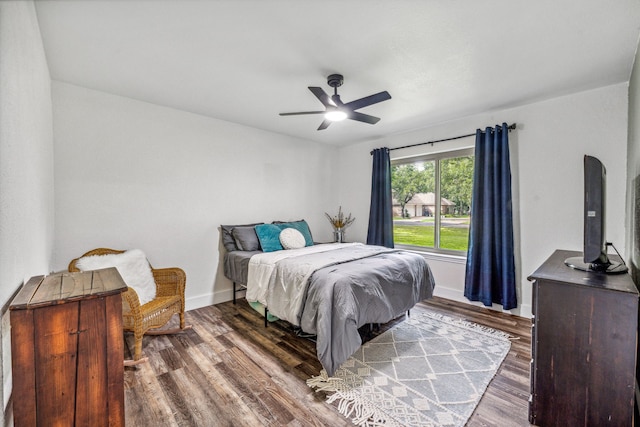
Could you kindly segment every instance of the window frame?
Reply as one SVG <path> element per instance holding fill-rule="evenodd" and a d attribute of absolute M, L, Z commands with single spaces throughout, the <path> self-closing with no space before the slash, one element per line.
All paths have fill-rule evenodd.
<path fill-rule="evenodd" d="M 475 165 L 475 149 L 472 147 L 432 153 L 411 156 L 391 159 L 391 167 L 406 164 L 413 164 L 418 162 L 435 161 L 435 175 L 434 179 L 435 183 L 435 191 L 434 233 L 434 247 L 400 244 L 394 242 L 394 246 L 404 249 L 420 252 L 466 257 L 467 251 L 440 248 L 441 209 L 440 174 L 440 161 L 451 158 L 473 156 Z"/>

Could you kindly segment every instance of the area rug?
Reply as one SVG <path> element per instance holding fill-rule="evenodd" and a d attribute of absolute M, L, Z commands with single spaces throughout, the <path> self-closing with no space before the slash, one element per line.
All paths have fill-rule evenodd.
<path fill-rule="evenodd" d="M 410 318 L 366 343 L 336 371 L 333 377 L 327 377 L 326 370 L 306 381 L 310 387 L 330 393 L 327 398 L 328 403 L 336 402 L 338 410 L 356 425 L 365 427 L 382 426 L 463 426 L 471 415 L 508 352 L 511 344 L 507 334 L 475 324 L 427 312 L 413 314 Z"/>

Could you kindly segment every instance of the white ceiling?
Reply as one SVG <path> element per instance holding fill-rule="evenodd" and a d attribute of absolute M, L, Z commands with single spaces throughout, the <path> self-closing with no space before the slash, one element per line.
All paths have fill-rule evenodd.
<path fill-rule="evenodd" d="M 343 145 L 396 134 L 472 114 L 511 107 L 564 94 L 628 81 L 640 32 L 640 0 L 425 0 L 379 1 L 237 0 L 213 1 L 169 0 L 55 1 L 36 1 L 36 8 L 52 79 L 284 134 L 330 144 Z M 387 89 L 393 99 L 359 110 L 382 118 L 376 126 L 348 120 L 317 132 L 322 117 L 317 115 L 281 117 L 280 112 L 322 110 L 322 106 L 306 86 L 319 86 L 331 94 L 325 78 L 334 72 L 345 75 L 344 85 L 338 90 L 344 103 Z"/>

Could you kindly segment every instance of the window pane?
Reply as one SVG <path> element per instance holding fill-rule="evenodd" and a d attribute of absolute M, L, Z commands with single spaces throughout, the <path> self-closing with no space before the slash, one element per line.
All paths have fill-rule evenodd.
<path fill-rule="evenodd" d="M 434 227 L 435 199 L 435 161 L 422 161 L 417 163 L 396 165 L 392 166 L 392 184 L 394 224 L 394 244 L 420 246 L 433 248 L 435 231 Z"/>
<path fill-rule="evenodd" d="M 465 156 L 440 160 L 440 190 L 441 194 L 440 249 L 466 251 L 468 246 L 471 198 L 473 178 L 473 156 Z"/>

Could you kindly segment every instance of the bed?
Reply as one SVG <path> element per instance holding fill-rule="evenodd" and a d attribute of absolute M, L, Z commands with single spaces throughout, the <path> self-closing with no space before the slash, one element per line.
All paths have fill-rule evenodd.
<path fill-rule="evenodd" d="M 418 302 L 432 296 L 434 283 L 430 268 L 422 256 L 412 252 L 356 243 L 338 243 L 314 244 L 305 220 L 291 222 L 276 222 L 269 225 L 253 224 L 221 226 L 223 244 L 227 250 L 224 257 L 224 275 L 234 283 L 234 294 L 238 286 L 246 291 L 246 300 L 257 310 L 284 320 L 301 329 L 304 333 L 316 336 L 317 357 L 329 376 L 363 344 L 358 329 L 367 324 L 387 322 L 404 314 Z M 261 231 L 268 229 L 273 236 L 288 228 L 302 229 L 306 244 L 301 247 L 275 249 Z"/>

